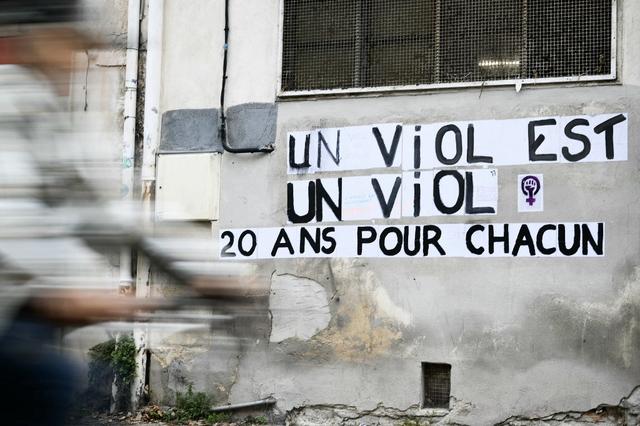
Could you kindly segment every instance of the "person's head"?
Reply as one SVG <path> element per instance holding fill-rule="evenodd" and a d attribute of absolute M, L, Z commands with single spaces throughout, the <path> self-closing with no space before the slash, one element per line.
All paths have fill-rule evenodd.
<path fill-rule="evenodd" d="M 73 53 L 79 51 L 86 50 L 94 44 L 93 40 L 75 27 L 80 17 L 79 0 L 0 0 L 0 42 L 3 46 L 4 58 L 0 58 L 1 62 L 6 62 L 33 67 L 53 79 L 65 78 L 71 70 Z"/>
<path fill-rule="evenodd" d="M 51 24 L 77 21 L 80 17 L 80 0 L 0 0 L 0 25 L 22 25 L 45 24 Z"/>

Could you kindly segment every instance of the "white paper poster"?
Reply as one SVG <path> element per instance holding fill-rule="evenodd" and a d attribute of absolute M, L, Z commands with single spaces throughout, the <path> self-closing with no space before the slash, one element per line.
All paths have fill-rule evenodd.
<path fill-rule="evenodd" d="M 338 128 L 332 128 L 293 132 L 287 134 L 288 160 L 288 174 L 299 174 L 342 171 L 379 168 L 399 168 L 401 164 L 402 150 L 402 125 L 396 123 Z"/>
<path fill-rule="evenodd" d="M 356 257 L 369 258 L 414 258 L 447 257 L 481 258 L 492 257 L 602 257 L 605 253 L 605 223 L 525 223 L 507 224 L 489 223 L 485 224 L 438 224 L 325 226 L 295 226 L 278 228 L 239 229 L 221 230 L 220 235 L 220 258 L 226 260 L 263 259 Z"/>
<path fill-rule="evenodd" d="M 289 182 L 287 186 L 287 207 L 288 222 L 292 224 L 323 222 L 336 222 L 381 219 L 398 219 L 403 216 L 410 217 L 477 215 L 496 215 L 498 208 L 498 175 L 496 169 L 479 169 L 475 170 L 441 170 L 363 176 L 352 176 L 337 178 L 322 178 Z"/>
<path fill-rule="evenodd" d="M 601 257 L 605 255 L 605 224 L 601 222 L 557 223 L 477 223 L 461 216 L 494 216 L 498 214 L 499 200 L 498 167 L 503 166 L 595 162 L 626 161 L 628 156 L 628 116 L 625 112 L 591 116 L 566 116 L 412 124 L 393 123 L 296 131 L 287 134 L 287 172 L 290 178 L 286 185 L 286 216 L 290 227 L 222 230 L 220 234 L 220 257 L 227 260 L 348 257 L 379 258 L 460 257 Z M 543 174 L 519 174 L 516 186 L 518 211 L 523 213 L 544 211 L 544 185 Z M 385 221 L 438 216 L 452 216 L 468 223 L 422 224 L 390 223 Z M 342 172 L 375 168 L 375 173 L 356 176 Z M 350 221 L 363 222 L 368 224 L 326 226 Z M 375 220 L 384 221 L 385 225 L 367 223 Z M 325 178 L 321 173 L 333 173 Z"/>
<path fill-rule="evenodd" d="M 498 211 L 498 174 L 496 169 L 478 169 L 474 170 L 457 170 L 453 171 L 435 170 L 403 173 L 402 194 L 402 217 L 414 217 L 476 215 L 495 215 Z"/>
<path fill-rule="evenodd" d="M 455 167 L 502 166 L 529 164 L 625 161 L 628 155 L 628 116 L 625 112 L 591 116 L 576 116 L 467 121 L 441 123 L 404 125 L 396 123 L 310 130 L 287 133 L 287 158 L 289 174 L 299 174 L 400 167 L 404 170 L 424 170 Z"/>

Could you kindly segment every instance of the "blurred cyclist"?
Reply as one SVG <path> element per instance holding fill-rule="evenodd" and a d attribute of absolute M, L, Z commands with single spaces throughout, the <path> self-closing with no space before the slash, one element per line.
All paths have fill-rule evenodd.
<path fill-rule="evenodd" d="M 0 0 L 0 329 L 0 410 L 4 425 L 63 425 L 77 382 L 76 368 L 55 349 L 58 325 L 81 324 L 127 316 L 132 312 L 133 300 L 99 292 L 74 288 L 74 281 L 92 288 L 106 272 L 104 260 L 70 233 L 83 209 L 96 204 L 97 192 L 79 170 L 72 141 L 79 138 L 71 129 L 70 116 L 66 110 L 75 52 L 89 49 L 94 41 L 77 29 L 78 1 L 64 0 Z"/>

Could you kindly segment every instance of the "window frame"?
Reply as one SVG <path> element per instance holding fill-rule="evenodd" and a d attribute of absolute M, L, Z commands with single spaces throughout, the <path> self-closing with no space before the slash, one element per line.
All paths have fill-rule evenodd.
<path fill-rule="evenodd" d="M 277 97 L 282 99 L 332 95 L 331 96 L 399 92 L 431 91 L 441 89 L 455 89 L 527 85 L 550 84 L 593 83 L 616 82 L 618 78 L 618 60 L 617 56 L 618 44 L 618 0 L 612 0 L 611 11 L 611 58 L 610 73 L 601 75 L 584 75 L 559 77 L 517 79 L 476 81 L 472 82 L 438 83 L 411 85 L 401 85 L 332 89 L 321 89 L 286 91 L 282 89 L 283 56 L 284 42 L 284 4 L 286 0 L 279 0 L 278 56 L 277 61 L 278 66 L 277 75 Z"/>

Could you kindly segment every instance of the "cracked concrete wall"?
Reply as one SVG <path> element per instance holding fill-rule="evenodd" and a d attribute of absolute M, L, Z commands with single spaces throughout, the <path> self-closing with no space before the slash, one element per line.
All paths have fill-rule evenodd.
<path fill-rule="evenodd" d="M 232 401 L 249 400 L 273 393 L 283 410 L 314 403 L 353 405 L 364 411 L 382 402 L 388 407 L 405 408 L 420 402 L 420 365 L 421 361 L 452 363 L 452 393 L 458 400 L 474 404 L 469 412 L 454 419 L 459 423 L 474 424 L 498 421 L 515 413 L 529 415 L 566 410 L 587 410 L 599 404 L 615 402 L 637 384 L 639 340 L 635 325 L 639 317 L 634 296 L 640 285 L 633 271 L 639 254 L 638 219 L 628 208 L 640 195 L 632 179 L 637 169 L 637 126 L 630 129 L 630 162 L 611 167 L 590 164 L 584 168 L 540 166 L 548 185 L 547 208 L 535 221 L 605 220 L 610 225 L 607 257 L 596 261 L 575 261 L 559 259 L 503 260 L 466 260 L 446 259 L 421 261 L 393 259 L 346 261 L 348 266 L 335 265 L 344 273 L 329 272 L 327 264 L 337 261 L 303 260 L 264 262 L 264 268 L 299 275 L 325 284 L 328 295 L 338 291 L 333 301 L 331 326 L 306 342 L 288 341 L 243 358 L 238 382 L 232 392 Z M 424 122 L 454 119 L 573 114 L 626 110 L 633 116 L 638 113 L 637 97 L 640 93 L 636 87 L 603 86 L 586 88 L 534 88 L 517 94 L 511 89 L 485 90 L 481 98 L 475 90 L 420 97 L 350 99 L 281 103 L 279 141 L 293 129 L 399 120 Z M 280 150 L 267 159 L 235 157 L 223 165 L 223 179 L 250 184 L 240 175 L 249 171 L 260 179 L 251 180 L 252 191 L 222 191 L 221 227 L 281 226 L 285 224 L 285 153 Z M 516 176 L 527 168 L 501 168 L 501 211 L 496 221 L 518 222 L 512 185 Z M 588 191 L 583 193 L 565 190 L 585 181 Z"/>
<path fill-rule="evenodd" d="M 379 426 L 406 425 L 444 425 L 459 424 L 453 418 L 457 413 L 468 413 L 472 406 L 458 403 L 454 410 L 430 410 L 411 407 L 405 410 L 400 410 L 380 405 L 372 410 L 359 410 L 355 407 L 342 405 L 313 405 L 295 408 L 287 413 L 286 424 L 302 426 L 312 425 L 341 426 L 359 426 L 365 424 L 374 424 Z M 539 426 L 596 424 L 604 426 L 635 425 L 640 421 L 640 387 L 636 387 L 629 396 L 622 398 L 617 405 L 602 405 L 583 412 L 570 411 L 554 413 L 538 417 L 514 416 L 495 424 L 497 426 Z"/>
<path fill-rule="evenodd" d="M 214 224 L 214 236 L 218 228 L 285 226 L 286 222 L 286 133 L 295 130 L 392 122 L 416 123 L 629 112 L 629 161 L 613 164 L 548 165 L 500 167 L 499 214 L 482 222 L 604 221 L 607 225 L 607 253 L 603 259 L 397 259 L 319 260 L 299 259 L 258 262 L 261 272 L 272 277 L 270 334 L 240 350 L 217 354 L 215 340 L 206 356 L 221 357 L 223 367 L 233 370 L 219 383 L 212 376 L 198 383 L 213 393 L 221 382 L 230 403 L 250 401 L 274 395 L 279 418 L 302 424 L 316 415 L 304 407 L 329 407 L 344 418 L 364 416 L 393 418 L 408 410 L 412 415 L 460 424 L 482 424 L 543 418 L 553 412 L 588 412 L 603 403 L 615 405 L 640 382 L 639 292 L 640 220 L 633 207 L 640 199 L 637 177 L 639 167 L 640 62 L 635 54 L 640 37 L 640 3 L 619 0 L 619 83 L 526 86 L 518 93 L 512 87 L 448 90 L 419 93 L 277 101 L 276 151 L 268 155 L 223 155 L 220 221 Z M 218 108 L 223 36 L 221 21 L 222 0 L 168 1 L 163 89 L 163 111 L 184 108 Z M 280 0 L 244 0 L 231 7 L 227 106 L 276 101 Z M 444 362 L 452 364 L 452 410 L 445 413 L 420 411 L 421 389 L 420 362 Z M 518 174 L 534 171 L 545 175 L 545 212 L 527 215 L 517 214 L 514 184 Z M 195 367 L 207 369 L 205 361 L 186 361 L 187 380 L 201 380 Z M 459 223 L 467 218 L 403 219 L 403 223 Z M 298 304 L 300 316 L 291 321 L 278 314 L 277 309 Z M 170 394 L 173 390 L 161 381 L 155 385 Z M 198 30 L 184 35 L 187 23 Z"/>
<path fill-rule="evenodd" d="M 222 333 L 212 333 L 205 324 L 195 325 L 175 324 L 153 332 L 151 343 L 152 350 L 151 359 L 150 386 L 153 401 L 165 405 L 175 405 L 176 393 L 185 393 L 191 385 L 194 392 L 206 392 L 215 404 L 224 404 L 228 399 L 229 392 L 235 382 L 239 363 L 240 343 L 235 337 Z"/>

